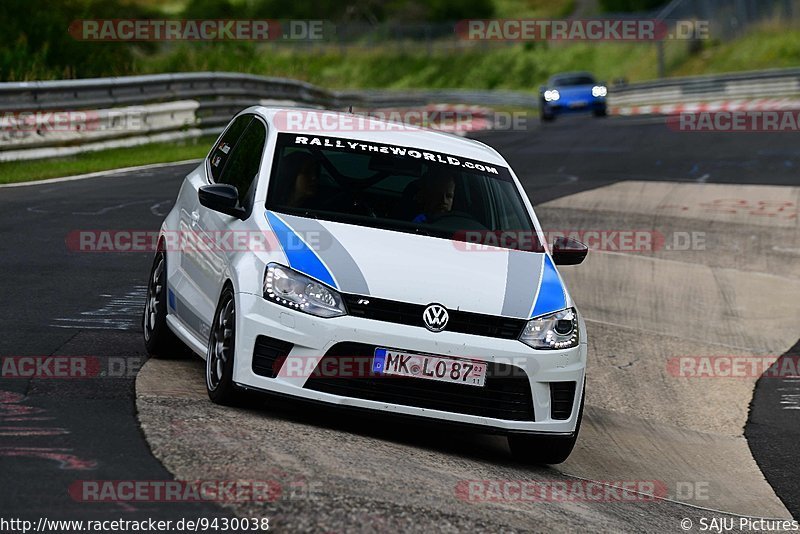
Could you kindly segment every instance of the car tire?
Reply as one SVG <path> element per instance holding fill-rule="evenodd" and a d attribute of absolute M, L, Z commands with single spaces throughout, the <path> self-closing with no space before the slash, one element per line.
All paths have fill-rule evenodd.
<path fill-rule="evenodd" d="M 577 424 L 574 433 L 570 436 L 546 436 L 512 435 L 508 436 L 509 449 L 514 460 L 526 464 L 536 464 L 553 465 L 563 463 L 570 455 L 576 443 L 581 425 L 584 406 L 584 395 L 582 395 L 581 403 L 579 408 Z"/>
<path fill-rule="evenodd" d="M 150 356 L 156 358 L 168 358 L 182 356 L 185 352 L 185 347 L 167 325 L 167 260 L 166 253 L 162 250 L 158 250 L 155 256 L 148 280 L 146 297 L 142 320 L 143 332 L 146 349 Z"/>
<path fill-rule="evenodd" d="M 233 406 L 239 404 L 241 397 L 241 392 L 233 381 L 233 376 L 236 334 L 236 313 L 235 298 L 233 290 L 230 286 L 226 286 L 222 291 L 210 330 L 206 359 L 206 383 L 209 399 L 214 403 L 227 406 Z"/>
<path fill-rule="evenodd" d="M 545 111 L 545 105 L 544 100 L 541 100 L 539 105 L 540 115 L 540 120 L 543 122 L 551 122 L 555 119 L 555 115 L 553 113 L 549 113 Z"/>
<path fill-rule="evenodd" d="M 604 107 L 602 108 L 593 110 L 593 115 L 596 117 L 606 117 L 607 115 L 607 109 L 608 108 Z"/>

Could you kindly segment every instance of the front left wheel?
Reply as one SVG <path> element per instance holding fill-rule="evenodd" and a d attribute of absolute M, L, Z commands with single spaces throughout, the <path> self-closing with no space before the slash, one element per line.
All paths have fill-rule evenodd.
<path fill-rule="evenodd" d="M 547 107 L 546 107 L 544 99 L 541 99 L 539 103 L 539 113 L 541 122 L 552 122 L 555 118 L 555 114 L 551 111 L 547 111 Z"/>
<path fill-rule="evenodd" d="M 232 288 L 228 286 L 222 292 L 214 317 L 209 338 L 206 361 L 206 378 L 207 392 L 210 399 L 213 403 L 230 406 L 237 404 L 242 394 L 233 382 L 233 375 L 236 333 L 236 325 L 235 298 Z"/>
<path fill-rule="evenodd" d="M 142 321 L 145 345 L 148 353 L 151 357 L 162 358 L 174 357 L 184 353 L 185 347 L 170 329 L 167 324 L 167 259 L 166 254 L 162 249 L 156 253 L 148 282 L 146 298 Z"/>

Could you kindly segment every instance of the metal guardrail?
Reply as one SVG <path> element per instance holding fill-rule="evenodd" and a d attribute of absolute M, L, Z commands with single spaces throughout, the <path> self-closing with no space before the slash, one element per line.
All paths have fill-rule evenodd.
<path fill-rule="evenodd" d="M 203 72 L 69 80 L 45 81 L 0 84 L 0 104 L 5 109 L 56 109 L 68 103 L 70 108 L 81 109 L 149 103 L 161 101 L 206 97 L 238 97 L 269 96 L 277 98 L 290 97 L 311 103 L 328 103 L 334 98 L 332 93 L 300 81 L 224 72 Z"/>
<path fill-rule="evenodd" d="M 760 71 L 689 77 L 679 77 L 647 82 L 615 86 L 611 88 L 609 100 L 612 105 L 649 104 L 663 104 L 743 98 L 764 98 L 800 95 L 800 69 L 792 69 L 775 69 Z"/>
<path fill-rule="evenodd" d="M 358 108 L 415 107 L 437 102 L 535 106 L 535 94 L 526 93 L 483 91 L 330 91 L 296 80 L 223 72 L 202 72 L 109 78 L 12 83 L 0 83 L 0 161 L 54 156 L 128 144 L 140 144 L 144 137 L 182 131 L 189 137 L 218 131 L 240 110 L 255 104 L 278 104 L 336 109 Z M 95 116 L 107 116 L 119 108 L 140 113 L 140 125 L 134 130 L 115 129 L 101 121 L 92 128 L 81 131 L 50 131 L 34 127 L 22 132 L 11 130 L 1 117 L 6 113 L 92 110 Z M 193 113 L 187 117 L 186 102 L 195 102 Z"/>
<path fill-rule="evenodd" d="M 337 108 L 345 104 L 345 100 L 334 93 L 300 81 L 233 73 L 204 72 L 160 75 L 0 84 L 0 107 L 3 111 L 68 110 L 102 109 L 126 106 L 145 105 L 173 101 L 193 99 L 200 103 L 197 113 L 198 122 L 206 126 L 224 124 L 233 113 L 263 99 L 292 101 L 306 105 Z"/>
<path fill-rule="evenodd" d="M 201 72 L 128 77 L 10 83 L 0 83 L 0 161 L 28 159 L 62 155 L 113 147 L 140 144 L 149 138 L 163 139 L 165 134 L 171 134 L 170 138 L 191 137 L 219 132 L 235 113 L 254 104 L 273 103 L 338 109 L 350 106 L 363 106 L 367 104 L 359 94 L 328 91 L 301 81 L 225 72 Z M 84 128 L 38 128 L 35 123 L 22 129 L 11 127 L 5 116 L 12 115 L 11 121 L 22 113 L 73 112 L 82 110 L 91 111 L 92 123 Z M 136 128 L 119 128 L 98 119 L 109 115 L 115 109 L 138 115 Z M 421 103 L 412 97 L 400 98 L 396 95 L 391 97 L 392 103 L 413 106 Z M 191 111 L 187 116 L 187 102 L 193 103 Z M 380 103 L 381 99 L 376 97 L 373 102 Z"/>
<path fill-rule="evenodd" d="M 98 116 L 109 116 L 114 109 L 139 109 L 144 126 L 135 131 L 100 127 L 101 131 L 55 132 L 33 130 L 17 136 L 0 120 L 0 161 L 46 157 L 146 142 L 148 137 L 169 135 L 173 138 L 190 137 L 219 131 L 235 113 L 250 105 L 271 103 L 337 109 L 423 106 L 430 103 L 477 104 L 485 106 L 513 106 L 536 107 L 538 98 L 535 87 L 530 91 L 428 90 L 411 91 L 369 90 L 341 92 L 326 90 L 301 81 L 225 72 L 203 72 L 112 78 L 11 83 L 0 83 L 0 119 L 9 112 L 95 110 Z M 800 94 L 800 68 L 668 79 L 612 87 L 609 96 L 610 106 L 667 104 L 725 99 L 794 96 Z"/>
<path fill-rule="evenodd" d="M 110 78 L 12 83 L 0 83 L 0 110 L 96 109 L 109 107 L 139 105 L 174 100 L 199 99 L 204 108 L 223 107 L 223 103 L 251 105 L 253 101 L 263 99 L 292 101 L 304 104 L 330 108 L 395 106 L 399 105 L 410 106 L 445 101 L 456 103 L 485 103 L 497 105 L 531 105 L 535 94 L 512 91 L 428 90 L 413 91 L 371 90 L 338 92 L 326 90 L 301 81 L 244 74 L 219 72 L 203 72 Z"/>

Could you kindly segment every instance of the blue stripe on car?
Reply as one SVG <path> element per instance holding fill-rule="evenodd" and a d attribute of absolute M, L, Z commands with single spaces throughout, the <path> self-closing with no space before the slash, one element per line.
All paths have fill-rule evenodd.
<path fill-rule="evenodd" d="M 320 258 L 335 275 L 337 281 L 342 291 L 362 295 L 369 295 L 369 288 L 365 278 L 357 263 L 338 240 L 319 221 L 290 215 L 283 215 L 284 221 L 302 235 L 317 236 L 322 240 L 317 250 Z"/>
<path fill-rule="evenodd" d="M 337 285 L 331 273 L 313 249 L 308 246 L 296 232 L 274 213 L 266 210 L 266 217 L 284 252 L 291 268 L 296 270 L 338 289 Z"/>
<path fill-rule="evenodd" d="M 542 276 L 538 296 L 532 312 L 531 317 L 536 317 L 566 308 L 566 296 L 561 281 L 553 263 L 549 255 L 545 255 Z"/>

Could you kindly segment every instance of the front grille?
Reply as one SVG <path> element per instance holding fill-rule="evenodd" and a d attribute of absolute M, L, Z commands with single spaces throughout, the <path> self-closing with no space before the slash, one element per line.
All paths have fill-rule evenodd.
<path fill-rule="evenodd" d="M 564 420 L 569 419 L 573 407 L 576 388 L 576 382 L 572 381 L 568 382 L 550 382 L 551 409 L 551 418 L 557 420 Z"/>
<path fill-rule="evenodd" d="M 319 362 L 313 375 L 306 381 L 305 388 L 335 395 L 430 409 L 508 420 L 535 421 L 529 379 L 522 368 L 504 364 L 488 363 L 485 385 L 481 387 L 435 381 L 424 379 L 378 375 L 369 372 L 354 376 L 331 376 L 325 369 L 345 368 L 347 363 L 340 364 L 339 359 L 350 362 L 354 359 L 371 361 L 376 346 L 351 342 L 335 344 Z M 365 369 L 372 369 L 368 364 Z"/>
<path fill-rule="evenodd" d="M 344 295 L 349 314 L 358 317 L 419 327 L 424 328 L 423 313 L 427 305 L 415 304 L 350 294 Z M 462 333 L 506 339 L 517 339 L 521 333 L 526 323 L 524 319 L 510 318 L 448 309 L 449 319 L 445 331 Z"/>
<path fill-rule="evenodd" d="M 255 344 L 252 361 L 252 369 L 255 374 L 271 378 L 275 378 L 278 374 L 283 363 L 293 347 L 292 343 L 261 335 L 257 337 Z"/>

